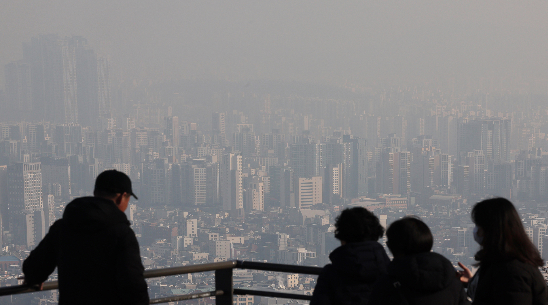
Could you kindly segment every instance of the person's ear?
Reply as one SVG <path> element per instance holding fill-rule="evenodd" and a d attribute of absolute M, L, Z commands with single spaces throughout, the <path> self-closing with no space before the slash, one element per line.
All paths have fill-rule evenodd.
<path fill-rule="evenodd" d="M 115 201 L 115 203 L 117 206 L 121 204 L 121 203 L 123 196 L 126 193 L 117 193 L 117 194 L 114 201 Z"/>

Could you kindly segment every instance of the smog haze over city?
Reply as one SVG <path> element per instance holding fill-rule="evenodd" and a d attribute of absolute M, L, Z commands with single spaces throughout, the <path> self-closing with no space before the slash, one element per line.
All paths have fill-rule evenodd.
<path fill-rule="evenodd" d="M 22 262 L 63 215 L 64 207 L 75 198 L 92 195 L 95 178 L 106 169 L 116 169 L 129 175 L 138 200 L 132 199 L 126 213 L 139 242 L 144 268 L 152 269 L 231 260 L 256 261 L 321 267 L 330 262 L 329 255 L 340 243 L 334 236 L 334 220 L 345 208 L 361 206 L 375 213 L 384 227 L 407 215 L 416 215 L 428 224 L 434 236 L 434 250 L 453 262 L 473 266 L 479 245 L 474 242 L 470 208 L 482 199 L 498 196 L 511 200 L 520 213 L 526 231 L 545 260 L 548 256 L 548 1 L 439 1 L 435 0 L 339 1 L 53 1 L 0 1 L 0 257 L 0 286 L 17 285 Z M 235 287 L 272 290 L 311 295 L 318 276 L 246 270 L 233 271 Z M 211 273 L 148 279 L 150 298 L 212 290 L 215 284 Z M 58 301 L 57 293 L 51 291 L 0 298 L 5 304 L 24 304 L 38 300 Z M 269 304 L 266 297 L 248 296 L 234 304 Z M 386 236 L 378 241 L 385 246 Z"/>

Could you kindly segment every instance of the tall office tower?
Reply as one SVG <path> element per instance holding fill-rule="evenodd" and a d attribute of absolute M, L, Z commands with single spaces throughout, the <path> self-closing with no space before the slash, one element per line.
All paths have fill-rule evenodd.
<path fill-rule="evenodd" d="M 171 193 L 171 186 L 172 181 L 171 167 L 166 159 L 156 159 L 149 163 L 144 165 L 142 183 L 144 202 L 151 205 L 164 205 L 173 204 L 170 197 Z"/>
<path fill-rule="evenodd" d="M 320 145 L 315 143 L 305 143 L 303 144 L 292 144 L 290 147 L 290 166 L 294 171 L 294 175 L 299 178 L 304 177 L 311 177 L 319 175 L 320 167 L 320 152 L 319 154 Z"/>
<path fill-rule="evenodd" d="M 441 152 L 445 154 L 456 154 L 457 140 L 457 120 L 452 116 L 446 116 L 438 119 L 438 128 L 437 133 L 435 137 L 440 146 Z"/>
<path fill-rule="evenodd" d="M 212 142 L 213 144 L 217 144 L 223 147 L 227 145 L 226 140 L 226 130 L 225 113 L 214 112 L 213 114 L 212 112 Z"/>
<path fill-rule="evenodd" d="M 243 209 L 243 186 L 242 163 L 242 157 L 243 156 L 231 153 L 223 154 L 220 170 L 220 180 L 223 209 L 227 211 Z"/>
<path fill-rule="evenodd" d="M 476 119 L 472 120 L 464 119 L 458 124 L 458 158 L 462 164 L 469 152 L 476 150 L 482 150 L 487 159 L 497 161 L 510 161 L 510 142 L 511 120 L 506 118 L 490 118 L 486 119 Z"/>
<path fill-rule="evenodd" d="M 242 192 L 244 193 L 243 198 L 243 203 L 245 211 L 250 211 L 255 210 L 260 211 L 264 211 L 264 198 L 265 200 L 264 183 L 256 176 L 251 179 L 247 179 L 248 181 L 246 189 Z"/>
<path fill-rule="evenodd" d="M 359 171 L 358 152 L 359 139 L 353 138 L 349 135 L 345 135 L 343 139 L 343 164 L 342 168 L 343 172 L 343 194 L 344 198 L 349 199 L 357 198 L 358 196 Z"/>
<path fill-rule="evenodd" d="M 24 61 L 10 62 L 5 67 L 6 95 L 6 106 L 5 111 L 8 116 L 4 118 L 12 120 L 30 119 L 32 118 L 33 104 L 32 105 L 33 98 L 32 94 L 31 69 L 30 64 Z"/>
<path fill-rule="evenodd" d="M 67 158 L 56 159 L 49 157 L 43 157 L 39 160 L 41 161 L 42 179 L 42 193 L 46 195 L 51 194 L 67 203 L 69 201 L 71 194 L 71 180 L 69 163 Z"/>
<path fill-rule="evenodd" d="M 328 204 L 333 205 L 337 204 L 341 202 L 343 196 L 342 173 L 342 163 L 335 165 L 330 165 L 324 168 L 323 185 L 323 202 Z"/>
<path fill-rule="evenodd" d="M 21 245 L 25 245 L 30 248 L 36 245 L 45 234 L 44 225 L 44 216 L 42 196 L 42 181 L 41 166 L 40 162 L 33 163 L 25 162 L 20 162 L 8 166 L 8 209 L 9 227 L 14 237 L 15 243 Z"/>
<path fill-rule="evenodd" d="M 322 203 L 322 177 L 318 177 L 304 178 L 297 178 L 295 184 L 295 197 L 296 206 L 300 209 L 308 209 L 312 206 L 316 204 Z"/>
<path fill-rule="evenodd" d="M 69 92 L 65 92 L 65 97 L 72 97 L 72 91 L 76 91 L 76 97 L 74 106 L 76 114 L 76 118 L 70 121 L 65 122 L 78 122 L 82 125 L 96 127 L 99 115 L 98 92 L 98 63 L 96 53 L 90 48 L 89 48 L 85 39 L 81 37 L 73 37 L 65 41 L 67 42 L 63 47 L 64 57 L 68 54 L 70 60 L 74 60 L 74 66 L 68 65 L 64 66 L 64 73 L 75 74 L 69 76 L 74 79 L 68 84 L 75 87 Z"/>
<path fill-rule="evenodd" d="M 35 120 L 40 121 L 41 120 L 60 123 L 64 123 L 63 105 L 64 101 L 63 58 L 61 48 L 61 39 L 56 35 L 50 34 L 32 38 L 30 43 L 23 43 L 23 51 L 25 60 L 30 63 L 32 80 L 33 112 Z"/>
<path fill-rule="evenodd" d="M 165 118 L 166 125 L 165 134 L 167 138 L 167 140 L 169 140 L 173 147 L 178 148 L 179 146 L 180 135 L 179 134 L 180 129 L 177 116 L 170 116 Z"/>
<path fill-rule="evenodd" d="M 434 176 L 435 168 L 435 162 L 433 154 L 432 154 L 427 151 L 423 151 L 418 153 L 414 152 L 412 156 L 411 169 L 411 175 L 415 178 L 411 180 L 411 191 L 418 193 L 422 193 L 429 187 L 433 187 L 435 178 Z"/>
<path fill-rule="evenodd" d="M 407 151 L 403 152 L 397 152 L 393 154 L 393 168 L 393 180 L 392 178 L 393 186 L 393 193 L 405 195 L 409 194 L 411 187 L 410 176 L 411 178 L 410 170 L 410 166 L 412 158 L 412 154 Z"/>
<path fill-rule="evenodd" d="M 32 108 L 34 119 L 63 123 L 80 123 L 86 126 L 96 126 L 100 117 L 110 117 L 110 102 L 108 63 L 105 59 L 98 59 L 95 53 L 83 37 L 76 36 L 61 38 L 56 35 L 40 35 L 39 37 L 31 39 L 31 42 L 23 46 L 25 61 L 30 64 L 32 93 Z"/>
<path fill-rule="evenodd" d="M 451 188 L 453 173 L 451 156 L 447 154 L 440 154 L 434 156 L 434 185 L 447 188 Z M 414 174 L 412 176 L 416 177 Z M 414 155 L 413 160 L 414 162 Z"/>
<path fill-rule="evenodd" d="M 98 57 L 97 60 L 97 106 L 94 106 L 94 115 L 93 119 L 97 120 L 96 125 L 98 129 L 107 124 L 115 120 L 112 117 L 112 104 L 110 88 L 110 80 L 109 61 L 105 58 Z M 135 128 L 135 120 L 133 119 L 128 124 L 129 129 Z M 97 109 L 97 119 L 95 117 L 95 109 Z M 108 123 L 104 123 L 105 120 Z"/>
<path fill-rule="evenodd" d="M 77 92 L 77 57 L 78 49 L 82 48 L 85 42 L 79 37 L 73 37 L 75 38 L 62 40 L 61 48 L 63 61 L 62 69 L 63 73 L 63 108 L 59 109 L 62 113 L 62 122 L 67 123 L 77 123 L 79 118 L 78 113 L 78 98 L 79 92 Z"/>
<path fill-rule="evenodd" d="M 482 195 L 486 193 L 486 169 L 485 171 L 486 163 L 486 159 L 483 150 L 474 150 L 473 152 L 469 152 L 467 158 L 468 158 L 469 172 L 469 180 L 468 178 L 470 184 L 469 188 L 470 192 L 475 194 Z"/>

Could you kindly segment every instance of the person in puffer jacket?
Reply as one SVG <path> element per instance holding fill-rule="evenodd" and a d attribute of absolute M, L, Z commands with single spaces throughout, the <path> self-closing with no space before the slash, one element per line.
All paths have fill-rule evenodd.
<path fill-rule="evenodd" d="M 334 250 L 329 256 L 332 263 L 325 266 L 319 276 L 312 296 L 311 305 L 327 304 L 366 304 L 377 279 L 387 272 L 386 268 L 390 261 L 383 247 L 377 241 L 384 234 L 384 229 L 380 224 L 379 219 L 371 212 L 361 207 L 345 209 L 336 219 L 335 228 L 336 226 L 335 237 L 341 242 L 341 246 Z"/>
<path fill-rule="evenodd" d="M 450 261 L 438 253 L 431 252 L 433 244 L 433 236 L 428 226 L 419 219 L 412 217 L 406 217 L 391 224 L 387 231 L 387 245 L 394 257 L 388 268 L 388 274 L 380 278 L 374 287 L 373 292 L 369 301 L 369 305 L 393 304 L 405 304 L 412 305 L 417 304 L 428 305 L 432 304 L 443 305 L 460 305 L 471 304 L 467 299 L 464 287 L 460 280 L 455 276 L 457 272 Z"/>

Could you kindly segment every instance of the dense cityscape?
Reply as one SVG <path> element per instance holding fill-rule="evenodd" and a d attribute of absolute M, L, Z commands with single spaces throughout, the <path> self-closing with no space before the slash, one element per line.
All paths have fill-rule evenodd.
<path fill-rule="evenodd" d="M 75 197 L 91 196 L 96 175 L 107 169 L 116 169 L 130 176 L 138 200 L 132 200 L 127 215 L 138 238 L 144 267 L 151 269 L 232 260 L 244 260 L 324 267 L 330 253 L 340 244 L 334 237 L 334 219 L 344 208 L 360 206 L 376 213 L 384 227 L 406 215 L 416 215 L 428 224 L 434 236 L 434 251 L 442 254 L 456 265 L 459 261 L 471 267 L 478 247 L 472 237 L 471 205 L 487 197 L 506 197 L 517 206 L 528 234 L 544 258 L 548 258 L 548 97 L 519 90 L 507 90 L 492 78 L 466 87 L 448 83 L 395 87 L 364 87 L 356 85 L 329 87 L 296 82 L 255 81 L 243 82 L 196 80 L 151 82 L 114 80 L 108 58 L 98 55 L 83 36 L 38 35 L 23 45 L 22 59 L 5 65 L 5 90 L 0 92 L 0 201 L 1 286 L 17 285 L 22 262 L 48 231 L 50 225 L 62 217 L 64 207 Z M 317 276 L 246 270 L 234 270 L 234 286 L 312 294 Z M 210 290 L 215 283 L 211 272 L 147 280 L 151 298 Z M 48 304 L 57 302 L 57 290 L 2 298 L 4 304 Z M 288 304 L 290 300 L 237 295 L 235 304 Z M 198 304 L 214 304 L 213 298 L 193 301 Z"/>

